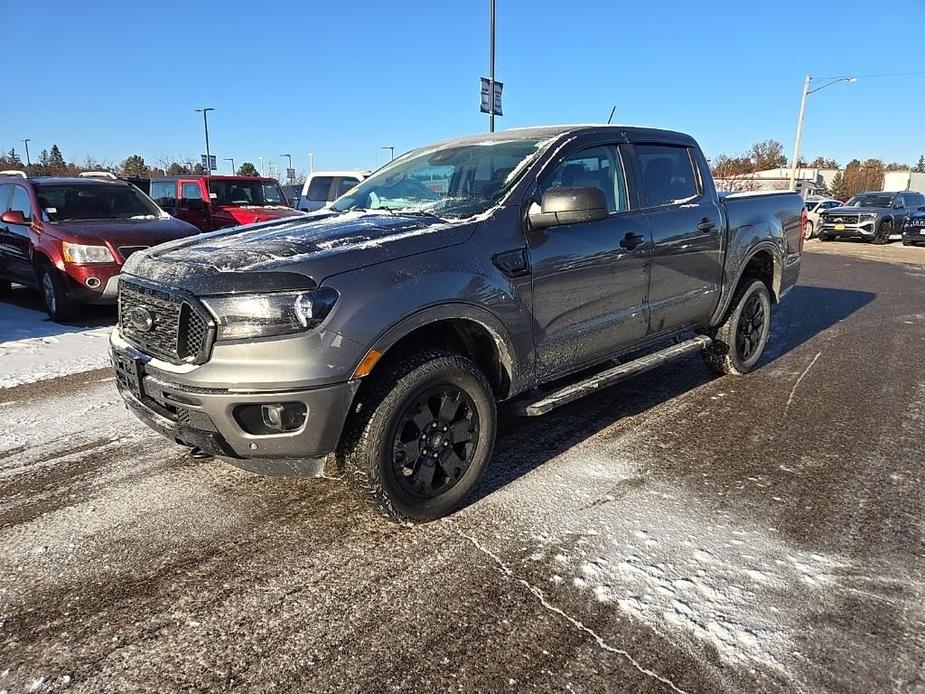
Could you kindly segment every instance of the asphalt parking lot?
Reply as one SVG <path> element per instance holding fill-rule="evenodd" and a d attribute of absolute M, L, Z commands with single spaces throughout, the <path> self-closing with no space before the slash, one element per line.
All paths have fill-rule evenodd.
<path fill-rule="evenodd" d="M 925 582 L 923 568 L 925 384 L 925 248 L 809 242 L 800 284 L 775 312 L 772 339 L 760 369 L 745 378 L 714 378 L 696 357 L 676 363 L 532 421 L 506 417 L 489 473 L 472 504 L 450 518 L 415 528 L 391 525 L 356 503 L 337 479 L 297 480 L 254 476 L 214 460 L 192 460 L 125 412 L 107 369 L 98 369 L 0 389 L 0 691 L 503 691 L 913 691 L 925 689 Z"/>

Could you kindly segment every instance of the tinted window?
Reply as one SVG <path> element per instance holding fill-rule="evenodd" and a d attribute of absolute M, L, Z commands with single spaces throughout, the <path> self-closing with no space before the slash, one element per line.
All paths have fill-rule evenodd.
<path fill-rule="evenodd" d="M 602 146 L 581 151 L 569 157 L 541 184 L 539 189 L 541 194 L 552 188 L 597 187 L 604 193 L 609 212 L 614 212 L 628 209 L 624 172 L 618 150 L 611 146 Z"/>
<path fill-rule="evenodd" d="M 12 185 L 8 184 L 0 185 L 0 210 L 6 211 L 8 209 L 7 204 L 9 202 Z"/>
<path fill-rule="evenodd" d="M 32 205 L 27 189 L 19 185 L 13 187 L 13 194 L 10 206 L 11 210 L 21 211 L 27 221 L 31 219 L 32 213 Z"/>
<path fill-rule="evenodd" d="M 822 202 L 821 207 L 824 209 L 828 209 L 836 207 L 841 205 L 842 203 L 838 201 L 828 201 L 823 203 Z"/>
<path fill-rule="evenodd" d="M 925 197 L 921 194 L 917 193 L 907 194 L 907 204 L 911 206 L 917 207 L 925 205 Z"/>
<path fill-rule="evenodd" d="M 665 205 L 680 202 L 697 196 L 699 192 L 693 164 L 688 149 L 683 147 L 656 145 L 637 145 L 635 149 L 639 160 L 648 206 Z"/>
<path fill-rule="evenodd" d="M 356 185 L 359 181 L 358 179 L 350 177 L 345 177 L 340 179 L 336 188 L 334 199 L 335 199 L 343 195 Z"/>
<path fill-rule="evenodd" d="M 212 199 L 218 204 L 240 206 L 260 206 L 285 205 L 287 200 L 278 184 L 255 179 L 245 180 L 238 179 L 234 180 L 210 179 L 209 188 Z"/>
<path fill-rule="evenodd" d="M 36 186 L 37 195 L 41 206 L 50 221 L 105 219 L 148 219 L 158 217 L 161 213 L 144 194 L 130 184 L 71 183 L 67 184 L 42 184 Z"/>
<path fill-rule="evenodd" d="M 201 190 L 200 186 L 198 182 L 189 182 L 187 183 L 182 183 L 181 190 L 181 197 L 185 199 L 202 199 Z"/>
<path fill-rule="evenodd" d="M 151 196 L 161 207 L 176 207 L 177 203 L 176 196 L 176 181 L 155 181 L 151 183 Z"/>
<path fill-rule="evenodd" d="M 312 179 L 308 190 L 307 199 L 314 201 L 327 201 L 328 194 L 334 177 L 323 176 Z"/>

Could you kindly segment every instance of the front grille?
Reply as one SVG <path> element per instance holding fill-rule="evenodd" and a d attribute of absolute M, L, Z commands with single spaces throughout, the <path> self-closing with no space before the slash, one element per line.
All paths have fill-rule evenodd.
<path fill-rule="evenodd" d="M 826 215 L 824 218 L 824 222 L 828 224 L 847 224 L 856 225 L 859 220 L 859 215 L 852 215 L 849 214 L 845 215 Z"/>
<path fill-rule="evenodd" d="M 211 332 L 209 323 L 189 301 L 166 290 L 127 280 L 123 277 L 119 284 L 119 322 L 120 330 L 125 339 L 145 353 L 176 363 L 204 361 L 209 347 Z M 151 321 L 132 320 L 137 313 Z"/>
<path fill-rule="evenodd" d="M 149 246 L 119 246 L 118 249 L 119 253 L 122 257 L 123 261 L 128 260 L 129 257 L 136 252 L 147 249 Z"/>

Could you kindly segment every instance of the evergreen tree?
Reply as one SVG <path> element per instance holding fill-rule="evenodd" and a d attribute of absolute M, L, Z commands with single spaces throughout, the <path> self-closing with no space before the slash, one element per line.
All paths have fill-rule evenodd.
<path fill-rule="evenodd" d="M 6 158 L 9 165 L 14 168 L 22 168 L 23 164 L 21 159 L 15 149 L 16 148 L 12 148 L 7 155 Z"/>
<path fill-rule="evenodd" d="M 53 144 L 49 154 L 48 160 L 49 174 L 58 175 L 65 173 L 67 169 L 67 165 L 60 150 L 56 144 Z"/>
<path fill-rule="evenodd" d="M 144 158 L 139 155 L 135 154 L 125 159 L 122 163 L 121 167 L 123 175 L 130 177 L 145 178 L 149 176 L 150 170 L 146 164 Z"/>
<path fill-rule="evenodd" d="M 914 169 L 915 172 L 925 173 L 925 155 L 921 155 Z"/>
<path fill-rule="evenodd" d="M 839 199 L 845 199 L 848 195 L 846 183 L 842 172 L 838 171 L 833 178 L 830 188 L 830 192 L 833 197 Z"/>
<path fill-rule="evenodd" d="M 259 177 L 259 173 L 257 169 L 253 163 L 249 162 L 245 162 L 237 169 L 237 175 L 240 176 L 255 177 Z"/>

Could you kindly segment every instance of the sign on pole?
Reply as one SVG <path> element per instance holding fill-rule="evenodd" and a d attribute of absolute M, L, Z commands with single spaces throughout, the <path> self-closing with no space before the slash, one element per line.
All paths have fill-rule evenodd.
<path fill-rule="evenodd" d="M 492 92 L 491 81 L 489 78 L 481 78 L 480 97 L 480 110 L 484 113 L 492 113 L 498 116 L 503 115 L 502 110 L 502 95 L 503 83 L 498 81 L 494 81 L 494 88 Z"/>
<path fill-rule="evenodd" d="M 295 169 L 293 168 L 287 168 L 287 178 L 290 180 L 294 180 L 296 176 L 295 173 Z"/>
<path fill-rule="evenodd" d="M 217 170 L 217 159 L 216 155 L 210 155 L 208 158 L 206 154 L 201 154 L 201 163 L 203 168 L 207 170 L 213 171 Z"/>

